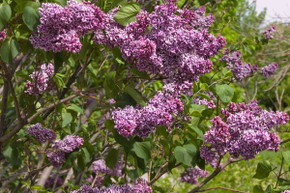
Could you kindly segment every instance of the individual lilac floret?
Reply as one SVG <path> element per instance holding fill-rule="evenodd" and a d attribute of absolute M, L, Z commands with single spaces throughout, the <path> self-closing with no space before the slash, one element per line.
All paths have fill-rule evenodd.
<path fill-rule="evenodd" d="M 42 49 L 46 51 L 60 52 L 64 50 L 68 52 L 72 52 L 75 53 L 80 51 L 82 46 L 80 42 L 80 36 L 84 35 L 91 31 L 103 28 L 105 15 L 99 8 L 88 2 L 81 3 L 75 0 L 69 0 L 66 7 L 61 7 L 60 5 L 53 3 L 43 3 L 39 9 L 40 17 L 40 23 L 37 28 L 37 32 L 32 34 L 30 40 L 34 47 Z"/>
<path fill-rule="evenodd" d="M 258 69 L 257 65 L 254 65 L 254 66 L 249 63 L 247 64 L 243 63 L 240 59 L 241 55 L 241 52 L 240 51 L 236 51 L 230 54 L 230 52 L 228 49 L 223 52 L 223 57 L 219 60 L 224 61 L 226 61 L 228 65 L 228 67 L 232 72 L 235 78 L 235 79 L 240 80 L 245 78 L 249 76 L 253 73 L 258 70 Z"/>
<path fill-rule="evenodd" d="M 31 94 L 29 95 L 37 94 L 41 94 L 48 90 L 49 88 L 49 82 L 52 77 L 54 73 L 54 66 L 50 63 L 48 64 L 42 64 L 40 68 L 29 75 L 32 80 L 31 81 L 27 81 L 25 87 L 28 89 L 24 92 Z"/>
<path fill-rule="evenodd" d="M 202 177 L 206 177 L 208 174 L 208 172 L 199 168 L 198 166 L 195 166 L 195 168 L 189 168 L 182 173 L 181 176 L 181 182 L 184 182 L 192 184 L 196 184 L 198 183 L 198 179 L 196 178 Z"/>
<path fill-rule="evenodd" d="M 216 167 L 220 157 L 224 155 L 228 152 L 233 158 L 237 158 L 241 156 L 247 160 L 255 157 L 260 152 L 265 150 L 274 151 L 278 151 L 280 144 L 280 140 L 277 134 L 270 130 L 282 124 L 286 124 L 289 120 L 289 117 L 287 113 L 267 111 L 258 106 L 257 101 L 253 100 L 249 104 L 241 103 L 230 103 L 226 109 L 222 109 L 222 113 L 225 118 L 224 122 L 221 117 L 216 117 L 212 120 L 213 124 L 210 128 L 210 130 L 205 133 L 204 138 L 205 138 L 204 143 L 200 149 L 200 154 L 203 159 L 214 167 Z"/>
<path fill-rule="evenodd" d="M 275 63 L 272 63 L 266 66 L 261 69 L 262 73 L 267 79 L 271 77 L 271 75 L 272 75 L 276 72 L 278 65 L 278 64 L 274 62 Z"/>
<path fill-rule="evenodd" d="M 97 44 L 105 44 L 109 47 L 119 47 L 122 53 L 123 58 L 129 62 L 136 65 L 139 70 L 161 75 L 172 82 L 177 82 L 181 83 L 185 81 L 193 82 L 199 79 L 199 76 L 212 71 L 213 67 L 212 62 L 208 59 L 218 53 L 221 48 L 226 44 L 225 38 L 221 36 L 216 37 L 208 32 L 208 29 L 211 25 L 214 19 L 212 14 L 205 16 L 205 8 L 203 7 L 196 10 L 178 10 L 174 1 L 166 1 L 166 3 L 155 7 L 154 11 L 150 13 L 142 10 L 136 17 L 137 21 L 130 23 L 125 27 L 118 24 L 114 19 L 117 9 L 113 10 L 107 14 L 105 28 L 104 32 L 100 30 L 96 31 L 94 39 Z M 146 29 L 150 26 L 150 30 Z"/>
<path fill-rule="evenodd" d="M 64 161 L 65 157 L 65 153 L 61 151 L 54 151 L 56 152 L 51 152 L 47 154 L 48 159 L 51 164 L 55 167 L 57 167 L 61 166 L 61 165 Z"/>
<path fill-rule="evenodd" d="M 155 131 L 155 127 L 163 125 L 170 129 L 171 123 L 175 120 L 174 116 L 183 111 L 183 105 L 180 99 L 175 96 L 172 96 L 171 91 L 167 92 L 168 86 L 165 91 L 157 93 L 153 98 L 149 100 L 145 107 L 136 107 L 128 106 L 123 109 L 119 108 L 112 112 L 112 117 L 115 123 L 115 129 L 122 135 L 128 138 L 134 135 L 136 135 L 142 138 L 146 137 L 151 133 Z"/>
<path fill-rule="evenodd" d="M 0 41 L 4 41 L 2 40 L 6 39 L 7 34 L 6 33 L 6 29 L 2 29 L 4 30 L 0 31 Z"/>
<path fill-rule="evenodd" d="M 274 35 L 274 34 L 276 31 L 276 27 L 275 26 L 271 26 L 263 32 L 263 37 L 265 40 L 269 40 L 273 39 Z"/>
<path fill-rule="evenodd" d="M 36 123 L 38 124 L 33 125 L 29 127 L 28 126 L 27 132 L 28 130 L 29 135 L 31 135 L 35 137 L 37 141 L 42 142 L 40 143 L 52 142 L 54 141 L 56 137 L 56 133 L 52 130 L 51 129 L 43 128 L 41 124 L 40 123 Z"/>
<path fill-rule="evenodd" d="M 67 135 L 63 140 L 57 139 L 54 143 L 52 147 L 60 151 L 67 153 L 69 153 L 73 151 L 77 148 L 83 145 L 84 139 L 76 135 Z"/>
<path fill-rule="evenodd" d="M 57 178 L 53 177 L 49 177 L 46 181 L 45 183 L 45 187 L 49 188 L 53 188 L 54 186 L 54 184 L 56 181 L 55 188 L 59 187 L 63 184 L 63 180 L 62 178 L 58 176 Z"/>

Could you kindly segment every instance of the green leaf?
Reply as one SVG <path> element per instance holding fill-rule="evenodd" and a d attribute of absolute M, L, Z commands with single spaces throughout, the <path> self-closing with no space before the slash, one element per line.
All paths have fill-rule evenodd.
<path fill-rule="evenodd" d="M 83 114 L 83 109 L 75 104 L 71 104 L 68 108 L 67 106 L 67 109 L 74 111 L 78 113 Z"/>
<path fill-rule="evenodd" d="M 252 177 L 259 179 L 263 179 L 269 176 L 269 175 L 272 170 L 272 168 L 269 162 L 267 161 L 262 162 L 258 163 L 258 164 L 255 175 Z"/>
<path fill-rule="evenodd" d="M 188 144 L 184 146 L 177 146 L 174 150 L 174 155 L 177 161 L 178 161 L 188 166 L 193 166 L 195 164 L 196 156 L 197 149 L 196 148 L 193 144 Z"/>
<path fill-rule="evenodd" d="M 107 156 L 105 160 L 106 161 L 106 165 L 110 168 L 113 169 L 117 162 L 119 158 L 119 150 L 115 149 L 112 149 Z"/>
<path fill-rule="evenodd" d="M 136 142 L 133 144 L 133 148 L 132 151 L 140 158 L 146 161 L 150 159 L 151 155 L 151 147 L 150 142 Z"/>
<path fill-rule="evenodd" d="M 185 2 L 187 0 L 178 0 L 177 4 L 179 9 L 180 7 L 181 9 L 181 7 Z"/>
<path fill-rule="evenodd" d="M 63 120 L 62 123 L 62 127 L 64 127 L 68 125 L 70 122 L 71 124 L 71 122 L 73 119 L 72 115 L 69 113 L 64 113 L 62 116 Z"/>
<path fill-rule="evenodd" d="M 123 5 L 123 4 L 128 2 L 125 0 L 105 0 L 104 10 L 107 12 L 113 8 L 119 6 L 119 5 Z"/>
<path fill-rule="evenodd" d="M 263 188 L 259 185 L 255 185 L 253 189 L 253 193 L 264 193 Z"/>
<path fill-rule="evenodd" d="M 19 54 L 19 45 L 17 41 L 13 39 L 6 39 L 2 45 L 1 50 L 1 56 L 2 60 L 6 63 L 12 64 L 13 63 L 13 59 Z"/>
<path fill-rule="evenodd" d="M 0 30 L 2 30 L 8 22 L 11 17 L 12 13 L 11 7 L 7 4 L 4 3 L 0 5 Z"/>
<path fill-rule="evenodd" d="M 271 193 L 272 192 L 271 189 L 271 185 L 268 185 L 265 191 L 265 193 Z"/>
<path fill-rule="evenodd" d="M 230 86 L 225 84 L 221 85 L 218 85 L 217 83 L 216 88 L 216 92 L 219 97 L 220 98 L 222 102 L 227 103 L 229 103 L 233 97 L 234 95 L 234 89 Z"/>
<path fill-rule="evenodd" d="M 22 17 L 23 21 L 26 25 L 31 31 L 35 31 L 37 30 L 37 26 L 40 22 L 40 15 L 37 9 L 32 8 L 34 7 L 26 6 L 23 11 L 23 13 Z"/>
<path fill-rule="evenodd" d="M 146 106 L 146 102 L 144 100 L 142 96 L 137 90 L 133 88 L 128 86 L 128 87 L 125 88 L 125 92 L 129 94 L 136 102 L 142 106 Z"/>
<path fill-rule="evenodd" d="M 66 85 L 63 79 L 64 75 L 60 74 L 61 73 L 56 73 L 54 77 L 53 78 L 53 79 L 58 87 L 59 88 L 61 89 L 66 87 Z"/>
<path fill-rule="evenodd" d="M 191 128 L 189 129 L 193 129 L 191 130 L 195 131 L 195 134 L 196 132 L 198 136 L 203 140 L 204 140 L 204 135 L 202 131 L 197 127 L 198 126 L 193 125 L 188 126 Z"/>
<path fill-rule="evenodd" d="M 141 8 L 141 6 L 137 3 L 132 3 L 134 2 L 130 3 L 124 4 L 116 14 L 114 18 L 115 20 L 115 21 L 124 26 L 128 25 L 127 24 L 136 20 L 136 17 L 135 17 L 139 12 Z"/>
<path fill-rule="evenodd" d="M 290 164 L 290 151 L 288 150 L 289 151 L 284 151 L 283 150 L 282 155 L 285 161 L 289 166 Z"/>

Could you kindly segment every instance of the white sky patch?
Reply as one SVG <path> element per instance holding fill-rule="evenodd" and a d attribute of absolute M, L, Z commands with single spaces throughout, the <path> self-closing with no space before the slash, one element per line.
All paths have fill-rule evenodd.
<path fill-rule="evenodd" d="M 267 8 L 266 20 L 265 23 L 268 24 L 274 21 L 279 21 L 285 23 L 289 23 L 290 25 L 290 0 L 256 0 L 257 4 L 257 8 L 258 13 L 262 11 L 263 11 L 264 8 Z M 250 3 L 254 1 L 255 0 L 250 0 Z"/>

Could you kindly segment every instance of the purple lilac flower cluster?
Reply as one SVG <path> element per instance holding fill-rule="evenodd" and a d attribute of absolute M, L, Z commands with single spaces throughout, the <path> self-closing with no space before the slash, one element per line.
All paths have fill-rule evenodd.
<path fill-rule="evenodd" d="M 63 183 L 63 179 L 60 177 L 55 178 L 57 177 L 50 177 L 46 180 L 45 185 L 45 187 L 49 188 L 53 188 L 54 187 L 54 183 L 56 182 L 55 186 L 56 188 L 61 186 Z"/>
<path fill-rule="evenodd" d="M 48 51 L 59 52 L 64 50 L 68 52 L 72 52 L 74 53 L 79 52 L 82 46 L 80 40 L 80 36 L 87 34 L 90 31 L 101 29 L 104 27 L 104 21 L 105 15 L 99 8 L 88 2 L 81 3 L 75 0 L 69 0 L 66 7 L 61 7 L 60 5 L 53 3 L 43 3 L 39 9 L 40 15 L 40 24 L 37 28 L 37 32 L 32 35 L 30 39 L 31 43 L 33 44 L 34 48 L 39 48 Z"/>
<path fill-rule="evenodd" d="M 97 175 L 102 174 L 113 176 L 121 176 L 122 174 L 122 159 L 119 160 L 115 165 L 113 169 L 110 169 L 110 168 L 106 166 L 106 163 L 104 159 L 99 159 L 101 160 L 94 161 L 92 165 L 92 171 L 97 174 Z M 120 157 L 122 158 L 122 154 Z"/>
<path fill-rule="evenodd" d="M 181 101 L 178 97 L 174 96 L 169 92 L 165 88 L 165 91 L 161 92 L 160 91 L 149 101 L 145 107 L 140 107 L 138 106 L 135 108 L 131 106 L 128 106 L 123 109 L 119 108 L 114 110 L 112 113 L 112 117 L 115 123 L 115 129 L 122 135 L 126 137 L 130 137 L 136 135 L 143 138 L 148 136 L 150 133 L 155 131 L 155 127 L 158 126 L 163 125 L 170 129 L 171 123 L 175 120 L 174 116 L 183 111 L 183 105 Z"/>
<path fill-rule="evenodd" d="M 138 180 L 131 185 L 126 184 L 122 185 L 112 185 L 108 187 L 94 188 L 90 186 L 86 185 L 83 185 L 80 189 L 72 191 L 70 192 L 73 193 L 152 193 L 152 189 L 148 184 L 146 180 L 139 178 Z"/>
<path fill-rule="evenodd" d="M 54 141 L 56 137 L 56 133 L 52 130 L 51 129 L 43 128 L 41 124 L 39 123 L 36 124 L 31 126 L 27 129 L 29 135 L 30 135 L 36 138 L 36 140 L 42 143 L 51 142 L 53 142 Z"/>
<path fill-rule="evenodd" d="M 27 93 L 31 94 L 29 95 L 37 94 L 41 94 L 49 89 L 49 82 L 51 78 L 54 74 L 54 68 L 53 64 L 50 63 L 46 65 L 45 64 L 41 65 L 40 69 L 37 70 L 33 72 L 33 73 L 29 75 L 32 80 L 31 81 L 27 81 L 25 87 L 28 89 L 24 92 Z"/>
<path fill-rule="evenodd" d="M 7 35 L 6 33 L 6 29 L 2 29 L 4 30 L 0 31 L 0 41 L 4 41 L 2 40 L 6 39 Z"/>
<path fill-rule="evenodd" d="M 278 65 L 278 64 L 274 62 L 275 63 L 272 63 L 262 68 L 261 71 L 262 73 L 267 79 L 271 77 L 271 75 L 272 75 L 276 72 Z"/>
<path fill-rule="evenodd" d="M 55 140 L 54 144 L 52 145 L 53 151 L 49 153 L 48 154 L 47 156 L 49 161 L 50 161 L 53 166 L 57 167 L 61 165 L 63 163 L 65 156 L 66 153 L 69 153 L 73 151 L 79 147 L 83 145 L 84 139 L 76 135 L 68 135 L 62 140 Z"/>
<path fill-rule="evenodd" d="M 245 78 L 249 76 L 254 72 L 258 70 L 258 66 L 256 65 L 251 65 L 250 63 L 246 64 L 243 63 L 240 58 L 241 58 L 241 53 L 240 51 L 236 51 L 230 54 L 230 52 L 227 48 L 223 53 L 223 57 L 219 60 L 224 61 L 226 61 L 228 65 L 228 67 L 232 72 L 235 78 L 235 79 L 240 80 Z"/>
<path fill-rule="evenodd" d="M 214 167 L 216 168 L 219 158 L 228 152 L 232 157 L 237 158 L 240 156 L 244 157 L 246 160 L 254 158 L 258 153 L 265 150 L 276 151 L 279 149 L 280 141 L 279 137 L 275 132 L 271 132 L 271 129 L 282 124 L 286 124 L 289 120 L 289 117 L 287 113 L 279 112 L 267 111 L 258 106 L 257 101 L 253 100 L 249 104 L 241 103 L 230 103 L 226 109 L 222 109 L 222 113 L 225 118 L 224 122 L 221 117 L 215 117 L 212 121 L 213 125 L 204 135 L 205 140 L 200 150 L 201 157 Z"/>
<path fill-rule="evenodd" d="M 184 182 L 192 184 L 196 184 L 198 183 L 198 179 L 196 178 L 202 177 L 206 177 L 208 174 L 208 172 L 199 168 L 200 167 L 196 166 L 193 168 L 189 168 L 182 173 L 181 176 L 181 182 Z"/>
<path fill-rule="evenodd" d="M 124 59 L 136 65 L 140 71 L 150 72 L 154 74 L 158 73 L 169 79 L 177 82 L 192 81 L 198 80 L 199 76 L 212 71 L 213 67 L 212 63 L 209 58 L 217 54 L 220 49 L 226 44 L 225 38 L 219 36 L 216 38 L 207 31 L 214 19 L 213 15 L 205 16 L 205 8 L 201 7 L 197 10 L 178 10 L 174 0 L 168 0 L 166 3 L 155 7 L 154 11 L 150 13 L 142 11 L 136 16 L 137 21 L 131 23 L 124 27 L 115 22 L 113 18 L 118 9 L 116 9 L 107 14 L 105 29 L 105 34 L 100 30 L 95 32 L 95 42 L 99 44 L 104 44 L 110 47 L 116 46 L 120 48 Z M 150 32 L 146 29 L 150 26 Z"/>
<path fill-rule="evenodd" d="M 276 27 L 275 26 L 271 26 L 263 32 L 263 37 L 265 40 L 269 40 L 273 39 L 274 34 L 276 31 Z"/>

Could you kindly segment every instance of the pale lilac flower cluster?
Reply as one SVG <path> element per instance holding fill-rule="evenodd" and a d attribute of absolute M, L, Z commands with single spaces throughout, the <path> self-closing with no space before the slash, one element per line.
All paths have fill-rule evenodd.
<path fill-rule="evenodd" d="M 274 62 L 275 63 L 272 63 L 262 68 L 261 71 L 262 73 L 267 79 L 271 77 L 271 75 L 272 75 L 276 72 L 278 65 L 278 64 Z"/>
<path fill-rule="evenodd" d="M 29 75 L 32 80 L 31 81 L 27 81 L 25 87 L 28 89 L 24 92 L 26 93 L 29 93 L 30 95 L 37 94 L 41 94 L 49 89 L 49 82 L 52 77 L 54 74 L 54 68 L 53 64 L 49 63 L 50 64 L 42 64 L 40 68 Z"/>
<path fill-rule="evenodd" d="M 280 141 L 279 137 L 275 132 L 271 132 L 271 129 L 283 124 L 285 124 L 289 121 L 289 117 L 287 113 L 267 111 L 258 106 L 257 101 L 252 101 L 248 104 L 240 103 L 236 104 L 231 102 L 227 108 L 221 110 L 225 118 L 224 122 L 221 117 L 216 117 L 212 120 L 213 126 L 205 133 L 204 137 L 205 139 L 204 144 L 200 149 L 201 157 L 209 163 L 215 168 L 220 157 L 224 155 L 228 152 L 232 157 L 237 158 L 240 156 L 244 157 L 246 160 L 254 158 L 258 153 L 265 150 L 276 151 L 279 149 Z"/>
<path fill-rule="evenodd" d="M 228 65 L 228 67 L 232 72 L 235 78 L 235 79 L 240 80 L 245 78 L 249 76 L 253 73 L 258 70 L 258 66 L 256 65 L 251 65 L 250 63 L 246 64 L 241 61 L 240 56 L 241 58 L 241 53 L 240 51 L 236 51 L 230 54 L 230 52 L 227 48 L 223 53 L 223 57 L 219 60 L 224 61 L 226 61 Z"/>
<path fill-rule="evenodd" d="M 197 80 L 200 75 L 210 72 L 213 68 L 212 62 L 208 59 L 212 56 L 216 55 L 221 48 L 226 44 L 225 39 L 221 36 L 215 37 L 207 31 L 214 19 L 213 15 L 205 16 L 205 8 L 202 7 L 197 10 L 178 10 L 173 0 L 169 0 L 164 4 L 155 7 L 155 10 L 149 14 L 148 12 L 142 11 L 136 16 L 137 21 L 131 23 L 124 27 L 116 23 L 113 18 L 117 10 L 113 10 L 111 13 L 107 14 L 105 31 L 95 31 L 95 42 L 99 44 L 105 44 L 110 47 L 119 47 L 122 53 L 124 59 L 136 65 L 140 71 L 150 72 L 154 74 L 160 74 L 168 79 L 180 82 L 187 81 L 191 82 Z M 150 25 L 150 31 L 146 30 Z"/>
<path fill-rule="evenodd" d="M 0 31 L 0 41 L 4 41 L 2 40 L 6 39 L 7 35 L 6 33 L 6 29 L 2 29 L 4 30 Z"/>
<path fill-rule="evenodd" d="M 175 96 L 173 96 L 169 93 L 165 91 L 159 92 L 149 101 L 145 107 L 136 107 L 128 106 L 123 109 L 118 108 L 113 111 L 112 116 L 115 123 L 115 129 L 122 135 L 128 138 L 134 135 L 136 135 L 143 138 L 148 136 L 151 133 L 155 131 L 155 127 L 158 126 L 163 125 L 170 129 L 171 123 L 175 120 L 174 116 L 183 111 L 183 105 L 180 99 Z"/>
<path fill-rule="evenodd" d="M 101 187 L 102 185 L 102 181 L 106 178 L 103 176 L 96 176 L 95 179 L 95 186 L 93 187 Z M 94 179 L 93 175 L 91 175 L 87 178 L 87 182 L 91 184 L 93 183 Z"/>
<path fill-rule="evenodd" d="M 90 186 L 86 185 L 83 185 L 80 189 L 72 191 L 70 192 L 73 193 L 152 193 L 152 188 L 149 186 L 147 181 L 141 178 L 139 179 L 131 185 L 126 184 L 122 185 L 112 185 L 108 187 L 94 188 Z"/>
<path fill-rule="evenodd" d="M 208 174 L 208 172 L 199 168 L 200 167 L 196 166 L 193 168 L 189 168 L 182 173 L 181 176 L 181 182 L 185 182 L 191 184 L 196 184 L 198 183 L 198 179 L 196 178 L 202 177 L 206 177 Z"/>
<path fill-rule="evenodd" d="M 206 105 L 208 109 L 209 108 L 216 108 L 216 106 L 213 100 L 208 100 L 204 98 L 205 99 L 194 98 L 193 101 L 195 104 L 202 105 Z"/>
<path fill-rule="evenodd" d="M 269 40 L 273 39 L 274 34 L 276 31 L 276 27 L 275 26 L 271 26 L 263 32 L 263 37 L 265 40 Z"/>
<path fill-rule="evenodd" d="M 29 135 L 30 135 L 36 138 L 36 140 L 42 143 L 51 142 L 53 142 L 54 141 L 56 137 L 56 133 L 52 130 L 51 129 L 43 128 L 41 124 L 39 123 L 36 124 L 31 126 L 27 129 Z"/>
<path fill-rule="evenodd" d="M 62 140 L 58 140 L 60 139 L 55 140 L 55 141 L 52 146 L 53 150 L 52 152 L 48 153 L 47 158 L 48 156 L 48 160 L 52 163 L 53 166 L 57 167 L 61 165 L 63 163 L 65 156 L 66 153 L 69 153 L 73 151 L 83 145 L 84 139 L 76 135 L 68 135 Z"/>
<path fill-rule="evenodd" d="M 281 193 L 290 193 L 290 190 L 286 190 Z"/>
<path fill-rule="evenodd" d="M 66 7 L 61 7 L 60 5 L 53 3 L 43 3 L 39 9 L 40 15 L 40 24 L 37 28 L 37 32 L 31 36 L 30 40 L 34 47 L 42 49 L 46 51 L 60 52 L 64 50 L 68 52 L 72 52 L 74 53 L 79 52 L 82 46 L 80 40 L 80 36 L 87 34 L 89 31 L 93 31 L 104 27 L 104 21 L 105 15 L 99 8 L 88 2 L 81 3 L 75 0 L 69 0 Z"/>

